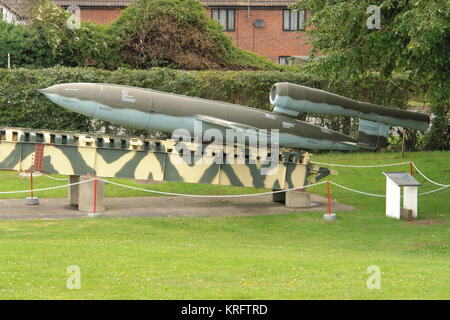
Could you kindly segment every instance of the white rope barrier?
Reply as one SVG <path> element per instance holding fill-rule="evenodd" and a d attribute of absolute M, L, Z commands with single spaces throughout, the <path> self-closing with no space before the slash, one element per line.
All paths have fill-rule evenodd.
<path fill-rule="evenodd" d="M 417 196 L 421 196 L 433 193 L 438 191 L 443 190 L 449 187 L 450 187 L 450 186 L 443 186 L 443 187 L 430 191 L 417 194 L 419 195 Z"/>
<path fill-rule="evenodd" d="M 140 188 L 126 185 L 99 178 L 93 178 L 91 179 L 64 185 L 38 189 L 15 191 L 2 191 L 0 194 L 8 194 L 25 193 L 45 191 L 77 185 L 90 182 L 96 180 L 113 185 L 139 191 L 164 195 L 173 196 L 204 198 L 229 198 L 246 197 L 268 195 L 312 187 L 327 183 L 329 183 L 346 190 L 363 195 L 381 198 L 386 198 L 385 195 L 370 193 L 343 186 L 335 182 L 328 180 L 300 187 L 260 193 L 229 195 L 203 195 L 183 194 L 159 191 Z M 446 189 L 446 188 L 450 187 L 450 185 L 446 185 L 435 182 L 424 175 L 413 162 L 406 162 L 382 165 L 360 166 L 356 166 L 332 164 L 313 162 L 313 163 L 331 166 L 350 167 L 359 168 L 382 167 L 410 164 L 411 163 L 420 175 L 430 182 L 441 187 L 437 189 L 417 194 L 421 196 L 429 194 Z M 65 177 L 65 179 L 53 177 L 43 174 L 47 177 L 54 180 L 67 180 Z"/>
<path fill-rule="evenodd" d="M 311 163 L 330 166 L 338 167 L 361 168 L 368 168 L 381 167 L 396 166 L 408 164 L 411 164 L 421 176 L 431 183 L 441 187 L 434 190 L 429 191 L 417 194 L 418 196 L 422 196 L 446 189 L 446 188 L 450 187 L 450 185 L 441 184 L 434 181 L 424 175 L 412 161 L 398 163 L 379 165 L 350 165 L 332 164 L 319 162 L 315 162 L 311 161 Z M 330 183 L 347 190 L 357 193 L 370 196 L 379 197 L 385 198 L 387 196 L 378 194 L 373 194 L 356 190 L 346 187 L 340 185 L 331 181 Z"/>
<path fill-rule="evenodd" d="M 393 164 L 373 165 L 350 165 L 334 164 L 319 162 L 313 161 L 309 161 L 314 164 L 318 164 L 327 166 L 338 167 L 357 168 L 368 168 L 383 167 L 396 166 L 408 164 L 411 162 L 407 161 L 409 162 L 393 163 Z"/>
<path fill-rule="evenodd" d="M 441 184 L 434 181 L 425 176 L 417 167 L 413 162 L 411 162 L 414 167 L 418 173 L 428 181 L 433 184 L 444 187 L 449 187 L 450 185 Z M 437 188 L 436 190 L 438 190 Z"/>
<path fill-rule="evenodd" d="M 67 181 L 67 178 L 60 178 L 54 177 L 44 174 L 41 175 L 44 176 L 50 179 L 60 181 Z"/>
<path fill-rule="evenodd" d="M 36 173 L 33 174 L 33 178 L 35 178 L 39 177 L 44 176 L 50 179 L 60 181 L 67 181 L 67 178 L 61 178 L 53 177 L 43 173 L 39 172 L 38 171 L 36 175 Z"/>
<path fill-rule="evenodd" d="M 384 195 L 368 193 L 366 192 L 360 191 L 343 186 L 332 181 L 328 181 L 332 184 L 346 190 L 356 193 L 369 196 L 377 197 L 381 198 L 385 198 L 386 196 Z"/>
<path fill-rule="evenodd" d="M 29 190 L 13 191 L 6 191 L 0 192 L 0 194 L 7 194 L 26 193 L 35 192 L 46 191 L 61 188 L 68 187 L 81 184 L 90 182 L 95 180 L 99 180 L 97 178 L 93 178 L 91 179 L 82 181 L 69 184 L 45 188 Z"/>
<path fill-rule="evenodd" d="M 113 185 L 144 192 L 153 193 L 164 195 L 173 196 L 193 197 L 202 198 L 229 198 L 246 197 L 268 195 L 312 187 L 324 184 L 328 182 L 331 184 L 346 190 L 363 195 L 381 198 L 385 198 L 387 196 L 379 194 L 375 194 L 357 190 L 347 187 L 341 185 L 335 182 L 328 180 L 309 185 L 287 189 L 280 190 L 260 193 L 250 194 L 226 195 L 203 195 L 183 194 L 159 191 L 140 188 L 126 185 L 98 178 L 93 178 L 91 179 L 82 181 L 74 183 L 51 187 L 30 190 L 12 191 L 6 191 L 0 192 L 0 194 L 10 194 L 25 193 L 45 191 L 62 188 L 68 187 L 81 184 L 90 182 L 96 180 Z M 426 192 L 418 194 L 420 196 L 430 194 L 450 187 L 447 185 L 440 188 Z"/>
<path fill-rule="evenodd" d="M 377 197 L 382 198 L 386 198 L 386 196 L 384 195 L 378 194 L 374 194 L 361 191 L 349 188 L 336 183 L 332 181 L 330 181 L 330 183 L 346 190 L 357 193 L 369 196 Z M 438 191 L 443 190 L 449 187 L 450 187 L 450 186 L 443 186 L 443 187 L 433 190 L 417 194 L 419 195 L 417 196 L 421 196 L 433 193 Z M 404 195 L 400 196 L 403 197 L 403 196 Z"/>
<path fill-rule="evenodd" d="M 275 191 L 260 193 L 250 194 L 228 195 L 201 195 L 183 194 L 159 191 L 140 188 L 126 185 L 114 182 L 107 180 L 97 178 L 97 180 L 114 185 L 126 188 L 144 192 L 153 193 L 171 196 L 195 197 L 200 198 L 228 198 L 247 197 L 256 196 L 267 195 L 296 190 L 315 186 L 323 184 L 329 182 L 329 183 L 346 190 L 363 195 L 381 198 L 386 198 L 385 195 L 369 193 L 367 192 L 361 191 L 346 187 L 332 181 L 327 180 L 314 184 L 293 188 Z M 447 186 L 440 188 L 419 194 L 419 196 L 428 194 L 445 189 Z"/>
<path fill-rule="evenodd" d="M 103 179 L 97 178 L 97 180 L 110 184 L 131 189 L 135 190 L 140 191 L 159 194 L 173 196 L 193 197 L 202 198 L 226 198 L 249 197 L 254 196 L 269 195 L 279 193 L 301 189 L 302 189 L 319 185 L 326 183 L 328 181 L 324 181 L 313 184 L 300 187 L 293 188 L 267 192 L 251 194 L 226 195 L 202 195 L 184 194 L 165 192 L 134 187 L 118 183 Z"/>

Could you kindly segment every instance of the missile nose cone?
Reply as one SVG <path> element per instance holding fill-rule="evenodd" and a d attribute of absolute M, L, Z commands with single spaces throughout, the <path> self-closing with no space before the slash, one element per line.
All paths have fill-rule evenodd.
<path fill-rule="evenodd" d="M 58 94 L 59 92 L 59 88 L 55 85 L 50 87 L 42 89 L 37 89 L 37 91 L 41 93 L 46 95 L 51 94 Z"/>
<path fill-rule="evenodd" d="M 50 87 L 42 89 L 37 89 L 38 92 L 44 94 L 46 98 L 47 98 L 51 101 L 57 104 L 59 104 L 60 97 L 59 92 L 59 87 L 56 85 Z"/>
<path fill-rule="evenodd" d="M 50 100 L 56 104 L 68 110 L 86 115 L 87 116 L 93 116 L 97 110 L 98 90 L 99 86 L 97 84 L 87 83 L 60 83 L 44 89 L 38 89 L 37 91 L 45 95 Z"/>

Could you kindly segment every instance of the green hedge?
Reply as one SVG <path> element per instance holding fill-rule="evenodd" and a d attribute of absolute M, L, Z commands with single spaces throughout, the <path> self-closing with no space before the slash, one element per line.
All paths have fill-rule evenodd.
<path fill-rule="evenodd" d="M 105 124 L 102 122 L 94 123 L 85 117 L 68 111 L 52 103 L 36 90 L 60 83 L 77 82 L 91 82 L 120 84 L 154 89 L 174 93 L 240 104 L 270 110 L 269 93 L 271 86 L 277 82 L 290 82 L 323 89 L 352 98 L 395 107 L 405 106 L 413 84 L 403 79 L 387 82 L 375 75 L 353 82 L 332 83 L 325 79 L 314 78 L 298 72 L 258 71 L 187 71 L 159 68 L 140 70 L 119 69 L 115 71 L 108 71 L 89 68 L 71 68 L 59 67 L 39 70 L 19 69 L 0 69 L 0 125 L 5 126 L 91 131 Z M 322 117 L 324 122 L 335 129 L 350 133 L 354 128 L 353 122 L 343 117 Z M 136 130 L 128 129 L 128 134 L 137 134 Z"/>

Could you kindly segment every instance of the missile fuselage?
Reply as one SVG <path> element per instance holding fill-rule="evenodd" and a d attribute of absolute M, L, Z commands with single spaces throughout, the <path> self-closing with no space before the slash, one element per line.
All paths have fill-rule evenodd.
<path fill-rule="evenodd" d="M 224 102 L 191 97 L 148 89 L 110 84 L 84 83 L 69 83 L 55 85 L 46 89 L 39 90 L 53 102 L 67 109 L 90 117 L 107 121 L 125 126 L 164 132 L 171 134 L 174 130 L 182 128 L 194 134 L 196 122 L 201 121 L 203 131 L 212 128 L 264 129 L 268 130 L 279 129 L 279 146 L 284 147 L 302 149 L 351 150 L 361 149 L 357 145 L 358 141 L 344 134 L 298 120 L 286 115 Z"/>

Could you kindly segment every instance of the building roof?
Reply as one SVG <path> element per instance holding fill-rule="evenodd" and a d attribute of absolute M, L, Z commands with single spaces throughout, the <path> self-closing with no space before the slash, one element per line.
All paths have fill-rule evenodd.
<path fill-rule="evenodd" d="M 263 7 L 283 7 L 295 4 L 298 0 L 246 0 L 242 1 L 234 0 L 199 0 L 206 6 L 234 6 L 245 7 L 249 6 L 256 7 L 254 6 Z M 125 7 L 131 4 L 135 0 L 53 0 L 57 5 L 62 6 L 78 5 L 79 6 L 102 7 Z"/>
<path fill-rule="evenodd" d="M 75 5 L 80 6 L 101 7 L 125 7 L 131 4 L 134 0 L 53 0 L 53 2 L 60 6 L 68 6 Z"/>
<path fill-rule="evenodd" d="M 404 172 L 383 172 L 384 175 L 390 178 L 393 182 L 399 186 L 420 186 L 421 184 L 413 177 L 408 173 Z"/>
<path fill-rule="evenodd" d="M 294 4 L 298 2 L 298 0 L 255 0 L 240 1 L 234 0 L 200 0 L 204 5 L 211 6 L 236 6 L 245 7 L 249 6 L 254 7 L 256 6 L 261 7 L 285 7 Z"/>
<path fill-rule="evenodd" d="M 22 18 L 26 16 L 26 6 L 27 6 L 29 2 L 21 0 L 0 0 L 0 4 L 1 4 L 8 9 L 13 13 L 20 18 Z"/>

